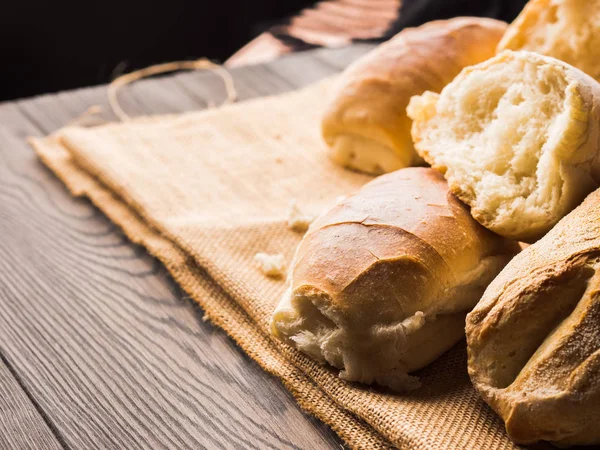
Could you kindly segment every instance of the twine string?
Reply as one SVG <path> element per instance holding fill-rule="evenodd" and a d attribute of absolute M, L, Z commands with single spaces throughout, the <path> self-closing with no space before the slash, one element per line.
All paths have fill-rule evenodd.
<path fill-rule="evenodd" d="M 122 121 L 130 120 L 130 116 L 125 112 L 119 103 L 117 93 L 118 89 L 126 85 L 141 79 L 160 74 L 182 70 L 209 70 L 219 76 L 223 81 L 226 89 L 227 97 L 222 104 L 229 104 L 236 101 L 237 95 L 233 78 L 229 72 L 220 65 L 203 58 L 195 61 L 177 61 L 154 65 L 122 75 L 113 80 L 109 85 L 107 92 L 109 104 L 115 115 Z"/>

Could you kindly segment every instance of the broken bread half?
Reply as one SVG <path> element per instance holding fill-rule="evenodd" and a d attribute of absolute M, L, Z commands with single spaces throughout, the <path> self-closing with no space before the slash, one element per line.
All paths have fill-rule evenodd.
<path fill-rule="evenodd" d="M 481 224 L 503 236 L 527 242 L 535 241 L 546 233 L 566 214 L 579 204 L 585 196 L 600 184 L 600 84 L 579 70 L 559 60 L 534 53 L 506 51 L 485 62 L 465 69 L 439 94 L 428 92 L 412 98 L 407 110 L 413 121 L 412 134 L 418 153 L 431 165 L 444 173 L 452 191 L 471 208 L 472 214 Z"/>
<path fill-rule="evenodd" d="M 588 196 L 582 204 L 558 223 L 546 236 L 517 255 L 490 285 L 474 310 L 468 315 L 466 324 L 469 373 L 475 387 L 490 406 L 504 419 L 509 436 L 518 443 L 527 444 L 542 440 L 550 441 L 560 446 L 600 444 L 600 314 L 600 189 Z"/>
<path fill-rule="evenodd" d="M 383 385 L 399 391 L 419 387 L 418 379 L 408 374 L 430 363 L 464 336 L 465 315 L 476 304 L 487 285 L 519 249 L 516 243 L 502 238 L 479 225 L 470 215 L 467 207 L 451 194 L 440 172 L 426 168 L 407 168 L 380 177 L 367 184 L 355 194 L 344 199 L 312 223 L 297 250 L 288 275 L 289 286 L 272 315 L 271 330 L 273 335 L 319 361 L 340 369 L 340 377 L 346 380 Z"/>

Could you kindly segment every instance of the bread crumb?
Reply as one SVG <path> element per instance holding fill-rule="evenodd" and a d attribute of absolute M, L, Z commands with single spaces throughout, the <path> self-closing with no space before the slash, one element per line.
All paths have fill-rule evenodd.
<path fill-rule="evenodd" d="M 283 254 L 277 254 L 257 253 L 253 259 L 259 264 L 260 271 L 265 275 L 269 277 L 275 278 L 279 278 L 285 275 L 285 259 Z"/>
<path fill-rule="evenodd" d="M 299 232 L 306 232 L 311 224 L 315 218 L 314 216 L 305 214 L 298 208 L 296 200 L 292 200 L 290 203 L 290 206 L 287 223 L 289 228 L 294 231 Z"/>

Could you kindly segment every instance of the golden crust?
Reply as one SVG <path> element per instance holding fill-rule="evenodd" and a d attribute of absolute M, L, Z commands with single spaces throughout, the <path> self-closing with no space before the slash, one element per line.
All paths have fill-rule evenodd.
<path fill-rule="evenodd" d="M 541 440 L 548 440 L 560 445 L 600 444 L 600 318 L 600 190 L 588 195 L 584 203 L 559 222 L 545 237 L 516 256 L 490 285 L 477 306 L 468 316 L 466 326 L 469 357 L 469 373 L 476 388 L 485 400 L 505 421 L 508 434 L 518 443 L 531 443 Z"/>
<path fill-rule="evenodd" d="M 311 333 L 319 343 L 320 348 L 312 347 L 313 356 L 342 369 L 344 378 L 368 383 L 377 382 L 399 390 L 416 386 L 407 381 L 407 373 L 429 363 L 464 335 L 464 317 L 477 301 L 487 284 L 519 249 L 516 243 L 507 241 L 488 231 L 473 220 L 465 206 L 449 192 L 442 175 L 432 169 L 408 168 L 380 177 L 364 186 L 358 193 L 345 199 L 312 224 L 297 251 L 290 273 L 290 289 L 273 316 L 273 331 L 275 335 L 294 344 Z M 318 312 L 319 328 L 307 316 Z M 328 332 L 333 338 L 323 338 Z"/>
<path fill-rule="evenodd" d="M 464 17 L 431 22 L 417 28 L 406 29 L 349 67 L 343 74 L 337 85 L 332 101 L 322 121 L 322 132 L 333 159 L 340 164 L 355 169 L 376 174 L 422 163 L 413 146 L 410 134 L 411 121 L 406 115 L 405 109 L 411 97 L 427 90 L 438 92 L 459 73 L 462 68 L 485 60 L 494 55 L 496 46 L 507 26 L 504 22 L 491 19 Z"/>

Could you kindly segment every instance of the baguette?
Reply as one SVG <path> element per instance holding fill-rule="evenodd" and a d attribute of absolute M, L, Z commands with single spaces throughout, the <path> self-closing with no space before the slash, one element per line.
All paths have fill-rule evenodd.
<path fill-rule="evenodd" d="M 462 68 L 485 60 L 494 55 L 496 46 L 508 24 L 491 19 L 464 17 L 431 22 L 417 28 L 408 28 L 357 61 L 343 73 L 334 90 L 333 99 L 322 121 L 322 134 L 330 149 L 330 155 L 338 164 L 357 170 L 375 174 L 392 171 L 404 167 L 423 164 L 422 160 L 415 152 L 410 134 L 411 122 L 404 111 L 412 95 L 420 94 L 426 90 L 438 92 L 458 74 Z"/>
<path fill-rule="evenodd" d="M 474 385 L 488 404 L 504 419 L 508 433 L 515 442 L 525 444 L 546 440 L 561 446 L 600 444 L 600 314 L 600 189 L 588 196 L 582 204 L 562 220 L 543 238 L 516 256 L 490 285 L 476 307 L 468 316 L 466 325 L 469 373 Z"/>
<path fill-rule="evenodd" d="M 503 239 L 482 227 L 471 217 L 467 208 L 448 191 L 446 183 L 439 172 L 425 168 L 407 168 L 378 178 L 367 184 L 358 193 L 343 200 L 313 223 L 297 249 L 288 277 L 289 287 L 272 316 L 271 329 L 273 335 L 319 361 L 340 369 L 339 376 L 345 380 L 379 384 L 400 391 L 418 387 L 418 379 L 408 374 L 430 363 L 464 336 L 465 315 L 478 301 L 486 286 L 519 249 L 516 243 Z"/>

